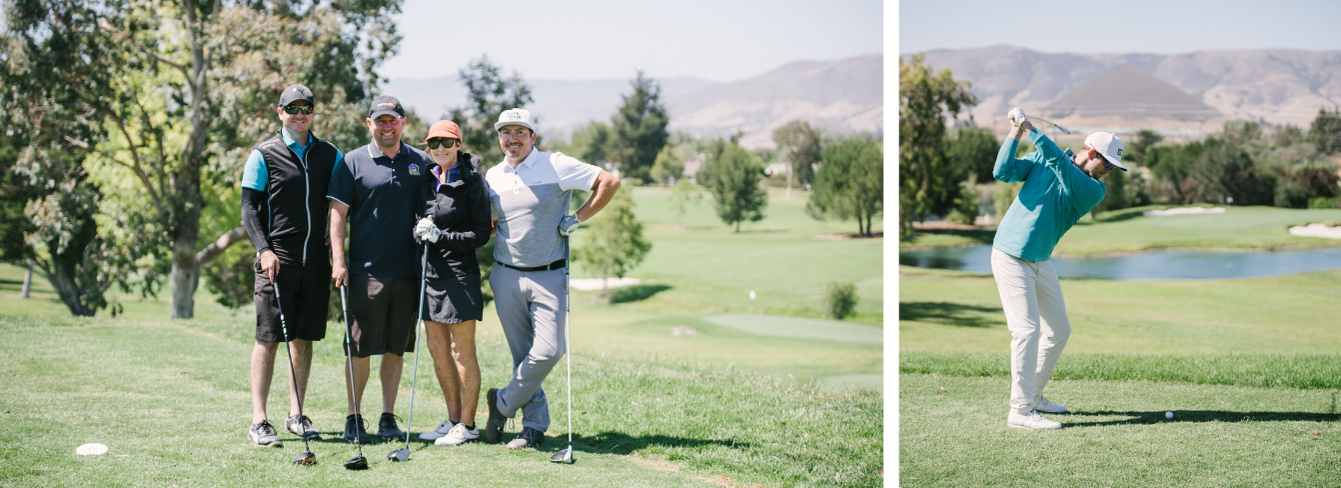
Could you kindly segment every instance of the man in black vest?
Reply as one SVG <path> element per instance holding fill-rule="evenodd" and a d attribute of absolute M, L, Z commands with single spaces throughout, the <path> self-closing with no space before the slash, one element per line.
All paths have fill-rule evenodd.
<path fill-rule="evenodd" d="M 306 438 L 319 437 L 310 419 L 299 413 L 299 402 L 304 398 L 312 357 L 312 342 L 324 339 L 330 295 L 329 287 L 328 202 L 325 196 L 335 167 L 344 157 L 331 143 L 316 138 L 309 132 L 314 115 L 314 98 L 309 89 L 300 84 L 292 84 L 282 92 L 277 113 L 283 127 L 279 133 L 257 145 L 246 162 L 243 174 L 241 210 L 243 224 L 257 251 L 254 298 L 257 317 L 256 341 L 251 356 L 251 380 L 253 416 L 247 439 L 256 446 L 281 446 L 278 436 L 267 417 L 266 407 L 277 348 L 285 339 L 280 317 L 281 312 L 286 322 L 294 373 L 289 382 L 290 408 L 285 427 L 291 433 Z M 277 295 L 283 306 L 282 312 L 277 303 Z"/>

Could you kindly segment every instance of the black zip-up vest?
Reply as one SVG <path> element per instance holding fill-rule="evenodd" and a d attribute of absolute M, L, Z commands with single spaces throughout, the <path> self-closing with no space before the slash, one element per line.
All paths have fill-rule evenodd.
<path fill-rule="evenodd" d="M 255 147 L 263 155 L 267 170 L 267 198 L 259 215 L 273 250 L 282 262 L 305 264 L 328 264 L 326 236 L 328 217 L 328 202 L 326 196 L 337 157 L 337 149 L 328 142 L 312 137 L 302 159 L 286 145 L 280 133 Z"/>

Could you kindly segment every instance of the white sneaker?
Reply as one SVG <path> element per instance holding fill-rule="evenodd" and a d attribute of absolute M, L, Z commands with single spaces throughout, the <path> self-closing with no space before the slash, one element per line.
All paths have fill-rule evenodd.
<path fill-rule="evenodd" d="M 452 429 L 454 425 L 450 420 L 445 420 L 432 431 L 425 432 L 420 434 L 419 439 L 427 441 L 435 441 L 447 435 Z"/>
<path fill-rule="evenodd" d="M 459 445 L 469 441 L 476 441 L 479 437 L 479 433 L 478 429 L 468 430 L 464 424 L 459 423 L 452 427 L 447 435 L 438 439 L 434 442 L 435 446 L 450 446 Z"/>
<path fill-rule="evenodd" d="M 1008 426 L 1013 428 L 1032 429 L 1059 429 L 1063 426 L 1058 422 L 1050 421 L 1044 418 L 1036 411 L 1032 411 L 1027 414 L 1022 414 L 1011 412 L 1008 417 Z"/>
<path fill-rule="evenodd" d="M 1068 409 L 1062 405 L 1055 404 L 1040 396 L 1040 400 L 1034 405 L 1034 410 L 1038 412 L 1047 413 L 1067 413 Z"/>

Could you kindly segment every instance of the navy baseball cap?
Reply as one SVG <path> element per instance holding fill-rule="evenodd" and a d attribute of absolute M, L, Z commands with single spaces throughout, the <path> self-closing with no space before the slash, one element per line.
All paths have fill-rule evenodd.
<path fill-rule="evenodd" d="M 406 116 L 404 110 L 400 102 L 396 97 L 383 95 L 375 98 L 372 102 L 369 112 L 368 118 L 375 119 L 382 115 L 393 115 L 398 119 L 402 119 Z"/>
<path fill-rule="evenodd" d="M 281 107 L 286 106 L 298 100 L 306 100 L 310 104 L 315 105 L 314 97 L 312 93 L 308 88 L 301 84 L 291 84 L 283 91 L 279 101 Z"/>

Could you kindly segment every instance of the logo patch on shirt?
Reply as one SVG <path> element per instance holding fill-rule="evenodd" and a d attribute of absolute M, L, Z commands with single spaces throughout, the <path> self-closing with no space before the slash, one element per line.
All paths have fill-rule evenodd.
<path fill-rule="evenodd" d="M 420 169 L 418 165 L 416 164 L 410 164 L 408 170 L 409 168 L 409 173 L 412 175 L 420 175 Z"/>

